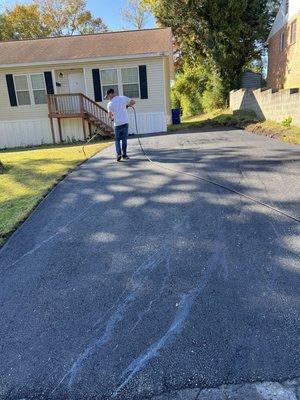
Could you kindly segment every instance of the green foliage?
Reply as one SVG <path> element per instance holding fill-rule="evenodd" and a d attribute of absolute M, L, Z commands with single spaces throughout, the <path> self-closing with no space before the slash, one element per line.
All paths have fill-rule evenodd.
<path fill-rule="evenodd" d="M 183 115 L 187 117 L 201 113 L 203 111 L 202 102 L 202 94 L 205 89 L 207 78 L 205 72 L 205 70 L 201 64 L 193 66 L 189 66 L 188 63 L 185 63 L 182 72 L 178 73 L 171 94 L 173 107 L 179 107 L 183 110 Z"/>
<path fill-rule="evenodd" d="M 292 124 L 293 120 L 294 119 L 290 116 L 287 117 L 287 118 L 282 121 L 282 125 L 285 127 L 290 128 Z"/>
<path fill-rule="evenodd" d="M 226 102 L 226 96 L 224 90 L 223 84 L 220 78 L 216 73 L 210 72 L 207 77 L 207 82 L 206 87 L 202 95 L 202 102 L 203 108 L 205 112 L 209 112 L 213 110 L 223 108 L 227 105 Z"/>
<path fill-rule="evenodd" d="M 171 26 L 176 42 L 180 44 L 181 55 L 192 61 L 193 58 L 201 57 L 210 65 L 213 72 L 222 81 L 221 97 L 227 96 L 231 89 L 237 88 L 244 66 L 255 60 L 259 60 L 265 49 L 265 41 L 274 17 L 274 5 L 278 0 L 230 0 L 226 1 L 214 0 L 144 0 L 151 6 L 159 23 L 163 26 Z"/>
<path fill-rule="evenodd" d="M 7 9 L 5 13 L 1 15 L 0 20 L 0 36 L 1 40 L 33 38 L 39 38 L 48 36 L 50 33 L 50 29 L 43 23 L 41 15 L 37 5 L 32 3 L 27 5 L 16 4 L 12 9 Z"/>
<path fill-rule="evenodd" d="M 35 0 L 27 4 L 17 4 L 12 7 L 6 9 L 0 16 L 0 40 L 35 38 L 41 38 L 51 36 L 57 36 L 79 34 L 96 33 L 108 30 L 101 18 L 94 18 L 91 13 L 86 8 L 86 0 Z"/>
<path fill-rule="evenodd" d="M 188 62 L 184 62 L 183 66 L 181 71 L 177 73 L 176 80 L 171 92 L 172 100 L 172 105 L 175 109 L 181 107 L 184 117 L 188 117 L 196 115 L 202 112 L 207 112 L 224 107 L 225 103 L 224 91 L 222 82 L 218 75 L 212 71 L 209 66 L 198 60 L 192 67 Z"/>
<path fill-rule="evenodd" d="M 34 0 L 38 6 L 43 19 L 44 24 L 51 30 L 51 36 L 56 36 L 80 34 L 93 33 L 97 33 L 107 31 L 107 27 L 103 22 L 101 18 L 94 18 L 89 10 L 87 10 L 87 0 Z"/>

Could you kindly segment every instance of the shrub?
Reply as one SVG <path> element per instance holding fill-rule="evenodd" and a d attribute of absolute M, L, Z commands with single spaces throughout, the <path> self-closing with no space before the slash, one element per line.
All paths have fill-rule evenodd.
<path fill-rule="evenodd" d="M 216 109 L 222 109 L 225 105 L 225 100 L 223 96 L 224 89 L 222 83 L 220 79 L 216 73 L 209 73 L 206 88 L 202 95 L 202 103 L 204 111 L 209 112 Z"/>
<path fill-rule="evenodd" d="M 201 94 L 205 88 L 206 78 L 202 64 L 198 65 L 192 66 L 185 62 L 182 72 L 178 73 L 176 77 L 175 83 L 172 88 L 171 95 L 172 103 L 172 107 L 178 108 L 179 106 L 182 110 L 183 116 L 187 117 L 195 115 L 203 112 Z"/>
<path fill-rule="evenodd" d="M 171 91 L 172 107 L 182 109 L 182 113 L 184 117 L 190 117 L 204 112 L 208 112 L 214 109 L 223 108 L 225 104 L 224 92 L 224 88 L 220 79 L 216 73 L 211 71 L 210 68 L 199 61 L 198 61 L 193 65 L 185 61 L 181 72 L 177 74 L 176 79 Z"/>
<path fill-rule="evenodd" d="M 290 128 L 293 121 L 293 118 L 290 116 L 288 117 L 282 121 L 282 125 L 285 127 Z"/>

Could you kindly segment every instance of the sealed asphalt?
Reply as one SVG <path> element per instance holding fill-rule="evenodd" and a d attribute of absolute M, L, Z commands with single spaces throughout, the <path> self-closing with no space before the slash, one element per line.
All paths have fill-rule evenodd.
<path fill-rule="evenodd" d="M 181 174 L 165 170 L 145 160 L 135 138 L 129 141 L 131 161 L 119 164 L 115 162 L 113 148 L 109 148 L 81 166 L 54 189 L 0 251 L 0 399 L 107 399 L 128 400 L 145 399 L 174 390 L 193 388 L 211 388 L 226 384 L 272 381 L 280 382 L 299 376 L 299 313 L 300 224 L 230 192 Z M 300 151 L 298 147 L 237 130 L 213 130 L 167 135 L 153 135 L 142 139 L 146 151 L 154 159 L 180 171 L 193 173 L 214 180 L 255 197 L 300 218 Z"/>

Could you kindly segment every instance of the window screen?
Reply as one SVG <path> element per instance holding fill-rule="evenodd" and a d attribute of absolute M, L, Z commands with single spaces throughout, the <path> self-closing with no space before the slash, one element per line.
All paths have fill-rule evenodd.
<path fill-rule="evenodd" d="M 119 95 L 118 78 L 118 76 L 117 69 L 109 69 L 105 70 L 101 70 L 101 79 L 102 91 L 103 97 L 104 97 L 107 90 L 112 88 L 115 92 L 118 96 Z"/>
<path fill-rule="evenodd" d="M 137 66 L 133 68 L 123 68 L 121 71 L 123 92 L 124 96 L 126 96 L 130 98 L 139 98 L 140 96 L 139 77 L 138 70 Z"/>
<path fill-rule="evenodd" d="M 46 99 L 46 89 L 45 85 L 44 76 L 43 74 L 33 74 L 35 75 L 31 75 L 31 82 L 33 94 L 34 102 L 36 104 L 46 104 L 47 100 Z"/>
<path fill-rule="evenodd" d="M 14 76 L 14 81 L 18 105 L 31 105 L 30 93 L 29 88 L 27 77 L 27 75 L 16 75 L 18 76 Z"/>

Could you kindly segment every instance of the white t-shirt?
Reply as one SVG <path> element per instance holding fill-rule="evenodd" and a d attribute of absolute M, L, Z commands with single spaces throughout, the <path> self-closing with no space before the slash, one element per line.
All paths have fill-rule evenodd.
<path fill-rule="evenodd" d="M 129 123 L 128 115 L 126 107 L 130 103 L 131 99 L 125 96 L 115 96 L 108 104 L 108 111 L 113 113 L 114 121 L 114 126 L 118 126 L 123 125 Z"/>

